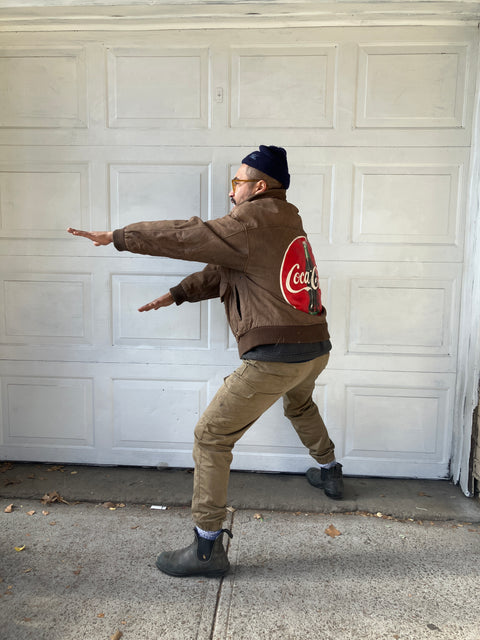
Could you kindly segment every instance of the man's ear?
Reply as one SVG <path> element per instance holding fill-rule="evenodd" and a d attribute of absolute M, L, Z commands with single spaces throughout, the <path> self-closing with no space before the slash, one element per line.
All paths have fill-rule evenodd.
<path fill-rule="evenodd" d="M 264 180 L 260 180 L 256 183 L 255 188 L 255 194 L 259 194 L 265 192 L 268 188 L 268 186 L 267 184 Z"/>

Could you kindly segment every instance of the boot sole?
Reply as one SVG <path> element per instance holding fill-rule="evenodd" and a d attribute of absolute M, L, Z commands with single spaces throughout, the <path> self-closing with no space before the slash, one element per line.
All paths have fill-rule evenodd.
<path fill-rule="evenodd" d="M 341 495 L 334 495 L 330 494 L 325 491 L 325 495 L 329 498 L 335 500 L 342 500 L 343 498 L 343 494 Z"/>
<path fill-rule="evenodd" d="M 174 577 L 195 577 L 199 576 L 216 578 L 217 577 L 222 577 L 228 573 L 230 566 L 222 570 L 197 572 L 187 573 L 181 573 L 170 570 L 160 566 L 158 562 L 156 562 L 156 566 L 161 572 Z"/>

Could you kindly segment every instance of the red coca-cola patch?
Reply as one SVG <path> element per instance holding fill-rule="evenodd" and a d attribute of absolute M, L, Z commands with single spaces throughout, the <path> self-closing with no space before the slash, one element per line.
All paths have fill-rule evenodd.
<path fill-rule="evenodd" d="M 316 315 L 322 312 L 321 293 L 319 282 L 318 271 L 310 244 L 305 236 L 299 236 L 292 241 L 285 252 L 280 273 L 280 284 L 283 296 L 288 303 L 296 309 L 312 315 Z"/>

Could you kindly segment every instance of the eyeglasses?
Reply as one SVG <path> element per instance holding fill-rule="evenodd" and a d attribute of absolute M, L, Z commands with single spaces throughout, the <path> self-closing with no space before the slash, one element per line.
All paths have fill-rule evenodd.
<path fill-rule="evenodd" d="M 257 182 L 259 181 L 256 179 L 241 179 L 235 178 L 231 180 L 232 188 L 233 193 L 235 193 L 236 188 L 240 183 Z"/>

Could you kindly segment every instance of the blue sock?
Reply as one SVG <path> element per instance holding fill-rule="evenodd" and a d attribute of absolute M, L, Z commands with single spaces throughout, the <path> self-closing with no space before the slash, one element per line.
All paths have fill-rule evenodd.
<path fill-rule="evenodd" d="M 337 463 L 335 459 L 334 460 L 328 463 L 322 464 L 318 463 L 320 467 L 325 469 L 329 469 L 336 465 Z"/>
<path fill-rule="evenodd" d="M 206 539 L 211 540 L 215 540 L 222 531 L 221 529 L 216 531 L 209 531 L 203 530 L 196 526 L 196 530 L 199 536 Z"/>

